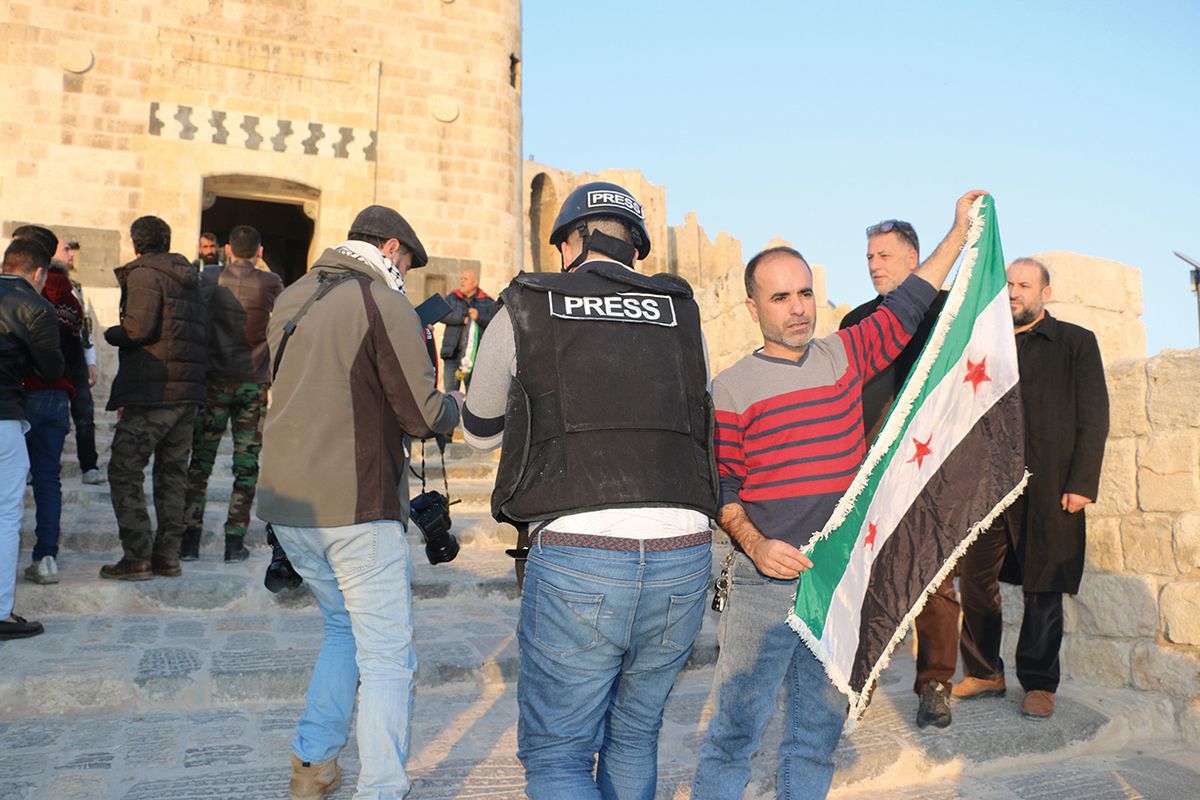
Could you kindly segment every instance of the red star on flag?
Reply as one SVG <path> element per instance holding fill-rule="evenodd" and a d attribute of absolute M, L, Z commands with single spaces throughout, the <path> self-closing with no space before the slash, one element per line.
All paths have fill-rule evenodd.
<path fill-rule="evenodd" d="M 912 440 L 915 447 L 915 454 L 905 463 L 911 463 L 916 460 L 919 470 L 923 463 L 923 458 L 932 454 L 932 450 L 929 446 L 932 438 L 932 433 L 928 439 L 923 443 L 914 437 Z"/>
<path fill-rule="evenodd" d="M 875 544 L 875 540 L 877 533 L 876 523 L 869 523 L 868 534 L 864 540 L 864 546 L 869 547 L 874 551 Z"/>
<path fill-rule="evenodd" d="M 979 384 L 983 382 L 990 382 L 991 379 L 986 370 L 986 355 L 978 362 L 972 362 L 968 357 L 967 364 L 967 369 L 963 383 L 972 383 L 973 393 L 977 392 Z"/>

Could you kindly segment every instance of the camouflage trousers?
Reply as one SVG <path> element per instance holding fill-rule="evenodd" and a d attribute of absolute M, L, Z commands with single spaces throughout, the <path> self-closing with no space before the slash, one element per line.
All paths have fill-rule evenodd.
<path fill-rule="evenodd" d="M 245 383 L 241 384 L 209 384 L 205 407 L 195 420 L 191 460 L 188 470 L 188 491 L 185 521 L 188 534 L 198 535 L 202 532 L 208 484 L 214 465 L 218 448 L 227 427 L 232 429 L 233 450 L 232 463 L 233 483 L 224 530 L 226 536 L 244 536 L 248 528 L 252 503 L 255 496 L 263 419 L 267 401 L 267 388 L 266 384 Z"/>
<path fill-rule="evenodd" d="M 125 407 L 115 429 L 110 451 L 108 474 L 112 501 L 125 557 L 134 560 L 149 560 L 153 554 L 177 561 L 183 528 L 188 459 L 192 443 L 192 432 L 197 409 L 192 404 L 162 407 Z M 153 497 L 157 521 L 157 531 L 152 533 L 144 489 L 144 471 L 152 455 L 154 459 L 153 474 Z"/>

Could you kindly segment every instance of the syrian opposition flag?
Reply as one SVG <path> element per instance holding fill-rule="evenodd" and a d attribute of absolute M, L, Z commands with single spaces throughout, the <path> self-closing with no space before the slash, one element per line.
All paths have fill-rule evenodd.
<path fill-rule="evenodd" d="M 958 275 L 928 341 L 857 476 L 825 527 L 803 548 L 815 566 L 801 575 L 789 623 L 822 661 L 832 682 L 849 697 L 851 727 L 866 709 L 873 685 L 929 596 L 948 575 L 969 544 L 1023 491 L 1027 477 L 1023 463 L 1024 435 L 1018 387 L 1018 368 L 1003 258 L 992 197 L 984 195 L 972 208 L 966 249 Z"/>

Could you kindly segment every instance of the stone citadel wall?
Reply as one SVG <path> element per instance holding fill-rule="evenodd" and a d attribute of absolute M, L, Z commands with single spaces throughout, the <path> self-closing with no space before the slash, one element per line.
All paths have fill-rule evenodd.
<path fill-rule="evenodd" d="M 435 261 L 428 270 L 413 274 L 415 292 L 453 280 L 464 263 L 478 264 L 491 284 L 505 280 L 518 269 L 522 230 L 520 218 L 520 0 L 306 0 L 300 5 L 279 0 L 183 0 L 166 4 L 147 0 L 15 0 L 0 9 L 0 93 L 9 112 L 0 127 L 0 191 L 6 235 L 17 222 L 40 222 L 81 243 L 81 277 L 87 286 L 114 286 L 111 269 L 132 257 L 127 232 L 132 219 L 147 213 L 163 217 L 174 229 L 173 249 L 193 257 L 204 211 L 223 199 L 277 202 L 295 212 L 295 226 L 312 230 L 302 264 L 342 239 L 355 212 L 373 201 L 395 206 L 412 222 Z"/>

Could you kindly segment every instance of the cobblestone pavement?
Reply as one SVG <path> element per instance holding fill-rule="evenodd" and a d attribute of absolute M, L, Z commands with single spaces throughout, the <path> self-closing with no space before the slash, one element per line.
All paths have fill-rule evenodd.
<path fill-rule="evenodd" d="M 67 489 L 90 500 L 67 508 L 58 586 L 18 583 L 17 611 L 42 620 L 48 632 L 34 639 L 0 643 L 0 800 L 253 800 L 287 797 L 289 745 L 321 635 L 320 617 L 306 589 L 276 597 L 260 583 L 268 554 L 257 522 L 249 540 L 260 543 L 248 563 L 220 564 L 222 504 L 211 502 L 202 561 L 184 563 L 184 577 L 129 584 L 97 579 L 99 565 L 116 560 L 115 529 L 105 494 L 68 474 Z M 1181 744 L 1170 702 L 1152 695 L 1064 685 L 1055 717 L 1038 723 L 1021 718 L 1019 689 L 1004 699 L 957 703 L 952 727 L 936 734 L 916 730 L 910 641 L 898 651 L 861 726 L 841 741 L 832 797 L 892 800 L 1184 800 L 1200 797 L 1200 753 Z M 415 636 L 419 660 L 410 762 L 415 798 L 522 798 L 523 774 L 515 757 L 517 652 L 514 635 L 519 599 L 503 549 L 510 536 L 482 515 L 479 496 L 455 510 L 455 528 L 466 544 L 456 562 L 432 567 L 424 561 L 418 537 L 412 535 Z M 660 749 L 658 798 L 686 799 L 707 719 L 718 615 L 709 613 L 690 662 L 667 706 Z M 747 798 L 774 798 L 773 775 L 780 735 L 778 718 L 765 736 Z M 447 471 L 478 494 L 490 466 L 454 451 Z M 358 765 L 353 739 L 340 756 L 348 778 L 334 798 L 351 798 Z M 229 480 L 219 455 L 215 497 Z"/>

